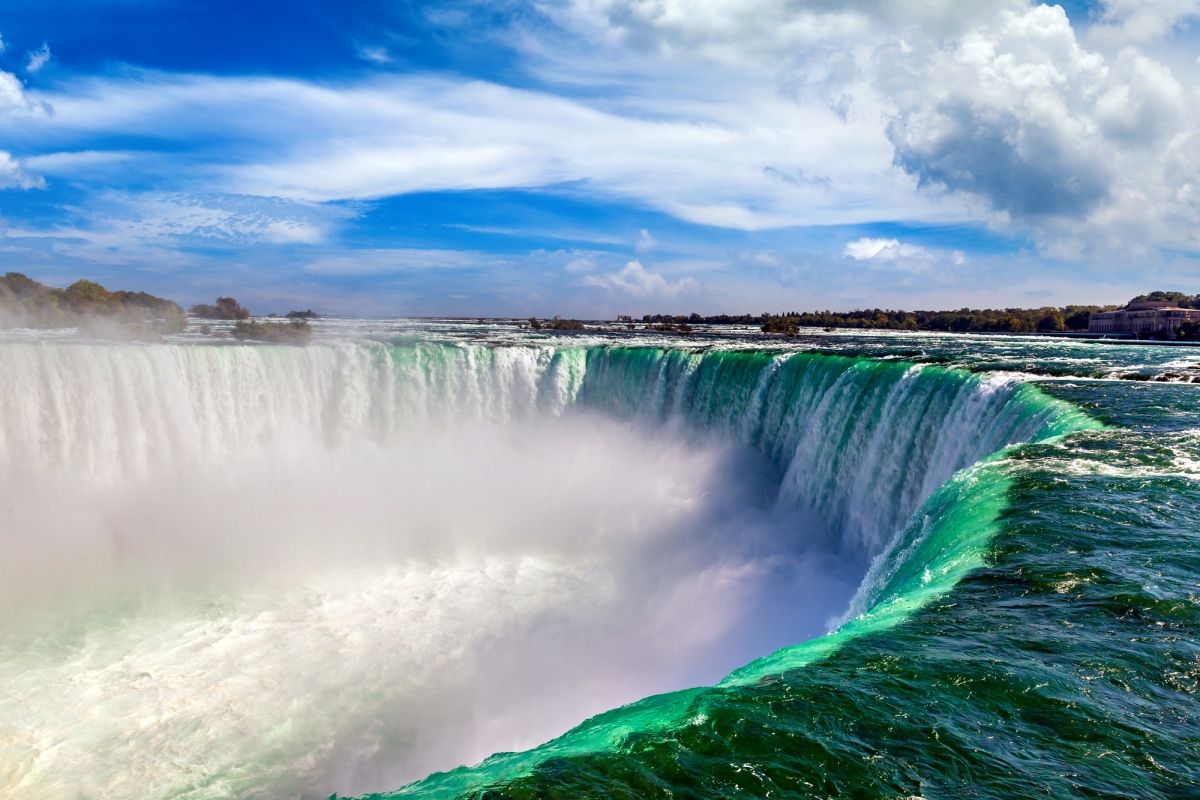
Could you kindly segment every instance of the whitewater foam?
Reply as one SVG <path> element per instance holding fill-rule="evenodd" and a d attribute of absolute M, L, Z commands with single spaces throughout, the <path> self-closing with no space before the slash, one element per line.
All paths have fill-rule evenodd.
<path fill-rule="evenodd" d="M 529 748 L 592 714 L 645 695 L 714 680 L 754 657 L 819 634 L 844 609 L 873 559 L 872 592 L 895 581 L 903 565 L 880 557 L 925 546 L 904 534 L 906 520 L 953 474 L 1006 444 L 1053 434 L 1059 413 L 1018 382 L 902 363 L 799 354 L 600 347 L 581 349 L 355 342 L 293 348 L 9 343 L 0 348 L 0 465 L 10 486 L 0 597 L 6 608 L 0 663 L 0 786 L 24 797 L 274 797 L 378 790 L 503 749 Z"/>

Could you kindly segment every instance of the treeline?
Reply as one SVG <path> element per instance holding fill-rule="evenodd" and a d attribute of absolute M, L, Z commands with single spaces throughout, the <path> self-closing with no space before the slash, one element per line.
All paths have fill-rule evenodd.
<path fill-rule="evenodd" d="M 645 315 L 641 320 L 648 324 L 725 324 L 756 325 L 767 333 L 792 333 L 803 327 L 943 331 L 950 332 L 1036 332 L 1083 331 L 1087 329 L 1089 315 L 1096 311 L 1109 310 L 1115 306 L 1070 305 L 1063 307 L 988 309 L 963 308 L 953 311 L 909 311 L 874 308 L 842 312 L 829 311 L 803 312 L 792 311 L 779 314 L 701 316 L 695 313 L 688 315 Z"/>
<path fill-rule="evenodd" d="M 736 315 L 725 314 L 709 316 L 702 316 L 696 313 L 686 315 L 664 315 L 660 314 L 644 315 L 641 319 L 642 323 L 651 324 L 669 325 L 692 324 L 730 324 L 759 325 L 773 316 L 766 313 L 757 316 L 748 314 Z"/>
<path fill-rule="evenodd" d="M 1193 295 L 1172 291 L 1155 291 L 1133 298 L 1129 304 L 1144 302 L 1169 302 L 1181 308 L 1187 308 L 1200 309 L 1200 294 Z"/>
<path fill-rule="evenodd" d="M 216 320 L 247 320 L 251 315 L 250 311 L 239 303 L 234 297 L 219 297 L 215 304 L 196 304 L 191 307 L 188 312 L 191 316 L 203 319 Z"/>
<path fill-rule="evenodd" d="M 51 287 L 16 272 L 7 272 L 0 280 L 0 327 L 62 328 L 67 327 L 97 328 L 113 324 L 135 333 L 161 334 L 182 331 L 186 325 L 186 314 L 176 302 L 142 292 L 112 291 L 93 281 L 79 280 L 65 288 Z"/>
<path fill-rule="evenodd" d="M 1061 307 L 984 309 L 963 308 L 953 311 L 909 311 L 868 309 L 845 312 L 793 312 L 769 317 L 762 322 L 762 331 L 772 333 L 788 333 L 799 327 L 820 327 L 955 332 L 998 332 L 1011 333 L 1087 331 L 1089 314 L 1097 311 L 1110 310 L 1111 306 L 1072 306 Z"/>

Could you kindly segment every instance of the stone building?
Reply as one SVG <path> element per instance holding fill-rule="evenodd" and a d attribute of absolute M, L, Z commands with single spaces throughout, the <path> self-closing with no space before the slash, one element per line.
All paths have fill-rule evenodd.
<path fill-rule="evenodd" d="M 1200 321 L 1200 309 L 1186 309 L 1175 306 L 1169 302 L 1156 301 L 1129 304 L 1126 308 L 1114 311 L 1093 313 L 1089 316 L 1088 333 L 1107 333 L 1128 334 L 1141 338 L 1161 338 L 1174 339 L 1176 330 L 1186 322 Z"/>

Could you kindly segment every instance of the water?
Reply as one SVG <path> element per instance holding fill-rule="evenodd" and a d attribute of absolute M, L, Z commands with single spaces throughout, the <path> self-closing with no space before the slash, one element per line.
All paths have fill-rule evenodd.
<path fill-rule="evenodd" d="M 421 796 L 573 797 L 886 796 L 1193 797 L 1200 778 L 1200 560 L 1200 385 L 1138 381 L 1187 375 L 1195 350 L 997 337 L 816 333 L 786 345 L 748 330 L 675 339 L 611 332 L 550 336 L 499 323 L 330 321 L 309 349 L 229 346 L 193 330 L 164 345 L 96 343 L 19 332 L 0 342 L 0 456 L 7 521 L 0 546 L 0 795 L 39 798 Z"/>

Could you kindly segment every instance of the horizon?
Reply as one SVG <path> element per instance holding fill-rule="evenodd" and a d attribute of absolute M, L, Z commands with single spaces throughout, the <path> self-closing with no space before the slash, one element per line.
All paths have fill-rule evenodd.
<path fill-rule="evenodd" d="M 290 4 L 18 0 L 0 14 L 0 268 L 60 286 L 80 278 L 175 299 L 185 308 L 231 292 L 252 309 L 309 309 L 340 316 L 495 318 L 742 314 L 746 308 L 943 310 L 1117 304 L 1156 285 L 1200 293 L 1200 82 L 1198 6 L 1106 0 L 1047 5 L 1014 0 L 912 0 L 884 8 L 858 1 L 832 11 L 820 3 L 576 0 L 556 6 L 540 2 Z"/>

